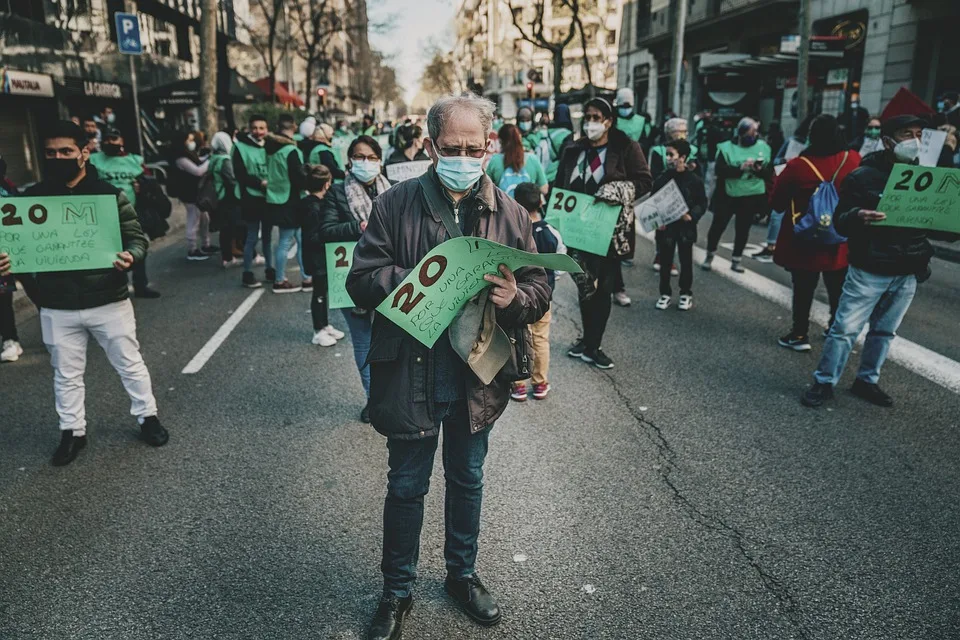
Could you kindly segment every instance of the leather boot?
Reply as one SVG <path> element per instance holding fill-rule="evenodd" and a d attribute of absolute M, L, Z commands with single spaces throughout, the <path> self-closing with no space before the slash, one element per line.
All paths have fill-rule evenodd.
<path fill-rule="evenodd" d="M 478 575 L 474 574 L 461 579 L 447 578 L 445 582 L 446 591 L 458 602 L 466 613 L 477 622 L 483 626 L 493 626 L 499 623 L 501 618 L 501 613 L 495 599 L 482 584 Z"/>
<path fill-rule="evenodd" d="M 412 606 L 412 595 L 402 599 L 394 596 L 383 595 L 375 613 L 367 635 L 367 640 L 400 640 L 402 633 L 403 623 Z"/>

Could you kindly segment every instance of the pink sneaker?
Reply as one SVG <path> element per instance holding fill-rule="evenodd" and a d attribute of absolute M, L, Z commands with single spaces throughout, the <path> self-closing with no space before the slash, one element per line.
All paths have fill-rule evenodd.
<path fill-rule="evenodd" d="M 549 384 L 550 383 L 534 384 L 533 393 L 534 398 L 538 400 L 542 400 L 546 398 L 551 388 Z"/>
<path fill-rule="evenodd" d="M 516 383 L 512 385 L 511 399 L 518 402 L 525 402 L 528 398 L 528 391 L 527 387 L 525 383 Z"/>

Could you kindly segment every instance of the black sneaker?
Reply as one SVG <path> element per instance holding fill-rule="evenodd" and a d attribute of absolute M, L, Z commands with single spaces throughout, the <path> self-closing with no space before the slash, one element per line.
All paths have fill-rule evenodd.
<path fill-rule="evenodd" d="M 148 287 L 134 291 L 134 297 L 138 298 L 149 299 L 156 299 L 161 297 L 161 294 L 159 292 Z"/>
<path fill-rule="evenodd" d="M 86 447 L 87 441 L 86 436 L 74 436 L 74 431 L 70 430 L 62 432 L 61 441 L 51 460 L 52 466 L 64 466 L 72 462 L 78 455 L 81 450 Z"/>
<path fill-rule="evenodd" d="M 362 423 L 368 424 L 371 422 L 369 408 L 369 404 L 366 404 L 362 409 L 360 415 L 360 419 Z"/>
<path fill-rule="evenodd" d="M 808 336 L 803 336 L 797 335 L 792 332 L 778 339 L 778 344 L 785 348 L 800 352 L 810 351 L 812 348 L 809 342 Z"/>
<path fill-rule="evenodd" d="M 313 279 L 308 279 L 301 282 L 301 291 L 306 292 L 312 292 L 314 287 L 313 286 Z"/>
<path fill-rule="evenodd" d="M 252 272 L 245 271 L 242 276 L 242 285 L 247 288 L 260 288 L 262 285 L 256 278 Z"/>
<path fill-rule="evenodd" d="M 750 256 L 759 262 L 764 263 L 773 263 L 774 252 L 769 247 L 765 247 L 759 252 L 755 253 Z"/>
<path fill-rule="evenodd" d="M 151 446 L 158 447 L 165 445 L 168 441 L 169 437 L 167 430 L 161 424 L 156 416 L 146 417 L 141 427 L 141 434 L 144 440 Z"/>
<path fill-rule="evenodd" d="M 825 401 L 834 398 L 834 389 L 832 385 L 819 383 L 815 382 L 801 397 L 801 403 L 805 406 L 813 408 L 820 407 Z"/>
<path fill-rule="evenodd" d="M 301 287 L 293 284 L 288 281 L 290 280 L 285 280 L 278 283 L 276 282 L 273 284 L 272 291 L 276 294 L 293 293 L 301 291 Z"/>
<path fill-rule="evenodd" d="M 210 255 L 203 253 L 201 250 L 197 249 L 189 252 L 188 251 L 187 258 L 190 261 L 204 261 L 209 259 Z"/>
<path fill-rule="evenodd" d="M 200 248 L 201 252 L 208 255 L 214 255 L 220 252 L 220 247 L 215 245 L 207 245 Z"/>
<path fill-rule="evenodd" d="M 882 391 L 877 384 L 872 384 L 857 378 L 851 388 L 851 392 L 858 397 L 878 406 L 888 408 L 893 406 L 894 402 L 891 396 Z"/>
<path fill-rule="evenodd" d="M 276 282 L 276 270 L 273 268 L 265 268 L 265 280 L 269 282 Z"/>
<path fill-rule="evenodd" d="M 610 358 L 599 348 L 595 349 L 587 350 L 581 355 L 581 359 L 585 362 L 592 364 L 600 369 L 611 369 L 615 366 Z"/>
<path fill-rule="evenodd" d="M 578 339 L 576 343 L 570 347 L 567 353 L 569 357 L 577 358 L 581 358 L 583 356 L 585 349 L 584 343 L 582 339 Z"/>
<path fill-rule="evenodd" d="M 412 595 L 401 599 L 394 596 L 383 595 L 381 599 L 370 625 L 366 638 L 370 640 L 401 640 L 404 619 L 409 615 L 412 605 Z"/>

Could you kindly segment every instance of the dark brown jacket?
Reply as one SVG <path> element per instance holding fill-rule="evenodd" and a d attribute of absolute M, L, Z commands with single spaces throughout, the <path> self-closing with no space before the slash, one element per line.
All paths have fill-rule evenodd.
<path fill-rule="evenodd" d="M 418 180 L 409 180 L 395 186 L 375 199 L 367 227 L 359 241 L 345 286 L 358 307 L 374 309 L 391 293 L 429 251 L 449 238 L 439 216 L 428 210 Z M 368 360 L 371 372 L 370 414 L 373 427 L 386 437 L 408 439 L 437 436 L 438 428 L 434 397 L 435 381 L 433 352 L 385 317 L 376 314 Z M 536 252 L 529 215 L 517 204 L 483 175 L 476 195 L 470 202 L 476 209 L 476 224 L 469 234 L 530 252 Z M 540 319 L 549 308 L 551 293 L 543 268 L 531 267 L 517 270 L 518 294 L 508 309 L 497 310 L 498 324 L 511 336 L 519 329 Z M 510 384 L 498 378 L 486 387 L 466 368 L 466 396 L 472 433 L 491 427 L 509 403 Z M 432 168 L 428 173 L 431 179 L 438 180 Z"/>

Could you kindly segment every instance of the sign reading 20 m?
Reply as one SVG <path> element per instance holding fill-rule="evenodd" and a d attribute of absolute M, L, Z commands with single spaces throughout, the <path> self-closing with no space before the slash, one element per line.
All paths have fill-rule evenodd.
<path fill-rule="evenodd" d="M 26 196 L 0 199 L 0 253 L 10 255 L 13 273 L 33 273 L 112 268 L 117 253 L 123 250 L 116 197 L 111 195 L 78 195 L 72 196 L 34 197 Z"/>

